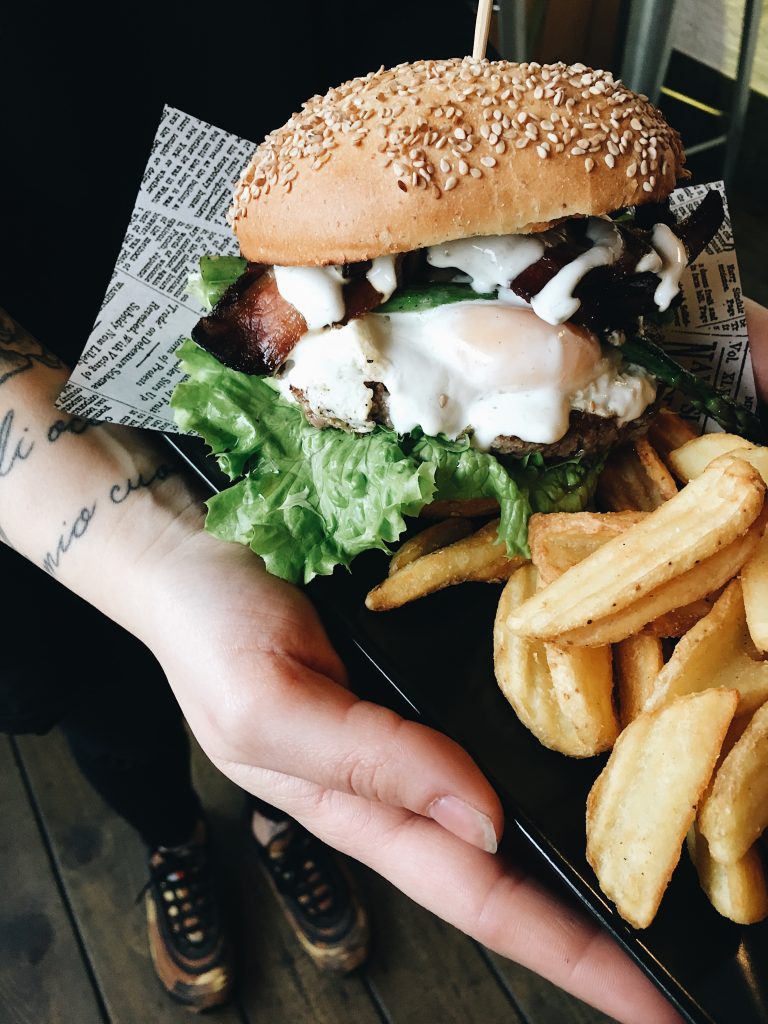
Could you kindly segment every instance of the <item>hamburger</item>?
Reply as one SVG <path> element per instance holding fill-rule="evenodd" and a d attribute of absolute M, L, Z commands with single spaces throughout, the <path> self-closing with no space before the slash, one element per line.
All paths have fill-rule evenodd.
<path fill-rule="evenodd" d="M 677 181 L 687 177 L 680 138 L 651 104 L 604 71 L 566 64 L 538 65 L 466 58 L 405 64 L 354 79 L 313 98 L 260 145 L 238 181 L 228 216 L 241 256 L 205 256 L 190 288 L 209 309 L 178 353 L 188 378 L 178 386 L 172 403 L 180 428 L 202 434 L 235 484 L 210 501 L 207 527 L 219 536 L 249 544 L 278 576 L 306 581 L 371 548 L 387 548 L 428 503 L 493 499 L 501 508 L 500 534 L 510 554 L 527 553 L 527 521 L 532 511 L 579 510 L 589 504 L 608 449 L 643 429 L 657 407 L 663 385 L 683 385 L 695 406 L 717 407 L 728 423 L 749 415 L 672 364 L 652 337 L 678 300 L 681 274 L 715 234 L 723 217 L 722 198 L 714 190 L 686 220 L 677 223 L 666 202 Z"/>

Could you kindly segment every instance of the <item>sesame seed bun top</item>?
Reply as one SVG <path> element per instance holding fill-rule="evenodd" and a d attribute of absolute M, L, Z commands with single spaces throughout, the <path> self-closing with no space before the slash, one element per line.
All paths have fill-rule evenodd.
<path fill-rule="evenodd" d="M 656 108 L 607 73 L 580 65 L 515 63 L 464 58 L 404 64 L 355 79 L 313 98 L 259 146 L 237 185 L 229 217 L 244 256 L 255 262 L 283 265 L 318 265 L 360 261 L 474 235 L 493 235 L 537 231 L 565 217 L 606 213 L 624 206 L 665 199 L 685 172 L 681 141 Z"/>

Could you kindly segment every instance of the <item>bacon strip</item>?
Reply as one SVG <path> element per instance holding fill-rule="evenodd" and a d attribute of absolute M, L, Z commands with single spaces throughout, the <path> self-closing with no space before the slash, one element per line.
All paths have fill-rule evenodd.
<path fill-rule="evenodd" d="M 211 313 L 199 321 L 192 332 L 193 339 L 225 365 L 233 369 L 253 375 L 269 374 L 282 364 L 299 339 L 307 330 L 306 322 L 299 312 L 283 298 L 278 290 L 273 270 L 257 264 L 249 264 L 245 272 L 227 291 Z"/>
<path fill-rule="evenodd" d="M 227 291 L 211 313 L 199 321 L 192 332 L 194 340 L 227 367 L 253 375 L 271 374 L 284 362 L 298 341 L 308 329 L 306 321 L 296 308 L 284 299 L 278 290 L 273 270 L 258 264 L 249 264 L 245 272 Z M 382 295 L 362 276 L 358 276 L 344 286 L 345 316 L 342 324 L 363 315 L 382 303 Z"/>

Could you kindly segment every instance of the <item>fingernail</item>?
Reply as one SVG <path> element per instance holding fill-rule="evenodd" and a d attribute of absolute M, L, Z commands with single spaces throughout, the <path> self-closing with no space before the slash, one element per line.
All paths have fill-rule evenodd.
<path fill-rule="evenodd" d="M 445 796 L 434 800 L 427 809 L 427 815 L 452 834 L 488 853 L 496 853 L 498 845 L 494 828 L 490 818 L 457 797 Z"/>

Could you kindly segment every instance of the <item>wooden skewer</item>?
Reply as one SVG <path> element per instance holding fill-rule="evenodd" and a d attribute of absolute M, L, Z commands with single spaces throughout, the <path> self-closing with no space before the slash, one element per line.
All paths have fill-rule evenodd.
<path fill-rule="evenodd" d="M 474 60 L 480 60 L 484 58 L 486 51 L 492 14 L 492 0 L 479 0 L 477 12 L 472 56 Z"/>

